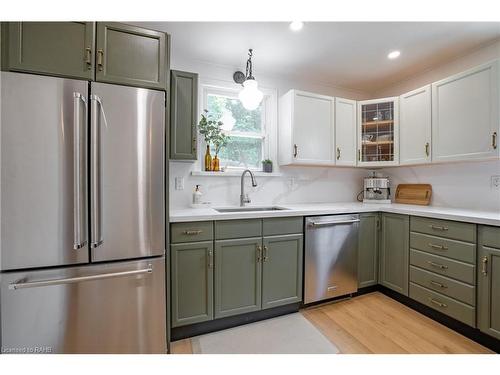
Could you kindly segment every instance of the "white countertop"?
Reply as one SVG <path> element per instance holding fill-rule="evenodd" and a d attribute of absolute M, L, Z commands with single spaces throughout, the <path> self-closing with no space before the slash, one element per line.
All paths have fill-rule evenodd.
<path fill-rule="evenodd" d="M 275 205 L 286 210 L 268 211 L 219 213 L 213 208 L 191 208 L 170 210 L 170 222 L 183 222 L 213 220 L 221 220 L 278 217 L 297 216 L 309 216 L 351 213 L 374 212 L 385 212 L 427 217 L 489 225 L 500 226 L 500 212 L 486 211 L 430 206 L 425 206 L 398 204 L 366 204 L 355 202 L 341 202 L 337 203 L 316 203 Z"/>

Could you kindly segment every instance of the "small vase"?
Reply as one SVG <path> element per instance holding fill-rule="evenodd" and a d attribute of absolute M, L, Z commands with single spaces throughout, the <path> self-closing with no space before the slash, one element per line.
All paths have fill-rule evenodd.
<path fill-rule="evenodd" d="M 206 148 L 205 159 L 205 171 L 212 171 L 212 158 L 210 154 L 210 147 L 208 144 Z"/>
<path fill-rule="evenodd" d="M 212 161 L 212 171 L 217 172 L 221 171 L 220 170 L 220 164 L 219 159 L 217 155 L 216 153 Z"/>
<path fill-rule="evenodd" d="M 273 165 L 270 163 L 263 163 L 263 172 L 270 173 L 272 173 L 273 169 Z"/>

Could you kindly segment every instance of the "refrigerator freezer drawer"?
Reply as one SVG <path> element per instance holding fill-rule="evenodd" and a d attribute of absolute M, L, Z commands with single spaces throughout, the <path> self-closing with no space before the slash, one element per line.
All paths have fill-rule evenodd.
<path fill-rule="evenodd" d="M 34 352 L 49 353 L 166 353 L 165 257 L 145 260 L 27 272 L 1 273 L 1 346 L 4 353 L 29 353 Z"/>

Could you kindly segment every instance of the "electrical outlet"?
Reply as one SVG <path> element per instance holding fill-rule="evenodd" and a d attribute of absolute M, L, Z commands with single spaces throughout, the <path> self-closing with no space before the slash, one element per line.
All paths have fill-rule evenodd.
<path fill-rule="evenodd" d="M 184 177 L 175 177 L 175 190 L 184 190 Z"/>
<path fill-rule="evenodd" d="M 500 176 L 492 176 L 491 179 L 491 186 L 493 189 L 497 189 L 500 190 Z"/>

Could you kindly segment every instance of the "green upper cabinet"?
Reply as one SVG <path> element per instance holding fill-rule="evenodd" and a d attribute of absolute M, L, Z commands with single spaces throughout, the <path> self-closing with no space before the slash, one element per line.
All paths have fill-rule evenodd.
<path fill-rule="evenodd" d="M 408 295 L 409 254 L 409 216 L 396 214 L 382 213 L 382 224 L 380 247 L 380 252 L 379 283 L 404 295 Z"/>
<path fill-rule="evenodd" d="M 98 22 L 97 27 L 96 52 L 96 81 L 166 90 L 168 64 L 168 38 L 165 33 L 113 22 Z"/>
<path fill-rule="evenodd" d="M 480 330 L 487 334 L 500 339 L 500 248 L 496 248 L 485 246 L 484 243 L 495 242 L 490 240 L 494 240 L 493 235 L 500 240 L 500 228 L 480 226 L 479 229 L 479 243 L 478 272 L 477 276 L 478 284 L 478 299 L 477 303 L 478 309 L 478 326 Z M 500 243 L 496 244 L 500 247 Z"/>
<path fill-rule="evenodd" d="M 278 236 L 264 237 L 263 242 L 262 269 L 262 308 L 264 309 L 302 301 L 302 279 L 303 235 L 299 234 Z"/>
<path fill-rule="evenodd" d="M 219 318 L 234 315 L 261 310 L 261 288 L 262 282 L 261 278 L 262 246 L 262 237 L 256 238 L 225 240 L 215 241 L 215 318 Z"/>
<path fill-rule="evenodd" d="M 170 130 L 170 159 L 177 160 L 197 160 L 197 132 L 198 94 L 198 74 L 173 70 L 171 72 Z"/>
<path fill-rule="evenodd" d="M 95 23 L 89 22 L 4 22 L 2 26 L 2 42 L 3 46 L 2 55 L 2 69 L 6 70 L 35 73 L 89 80 L 94 79 L 94 57 Z"/>
<path fill-rule="evenodd" d="M 359 239 L 358 252 L 358 285 L 361 288 L 378 284 L 378 248 L 380 221 L 380 217 L 378 213 L 366 213 L 360 215 Z"/>
<path fill-rule="evenodd" d="M 200 242 L 177 244 L 171 245 L 171 291 L 172 326 L 175 327 L 183 325 L 197 323 L 213 319 L 213 271 L 214 267 L 213 244 L 212 240 L 211 241 Z"/>

